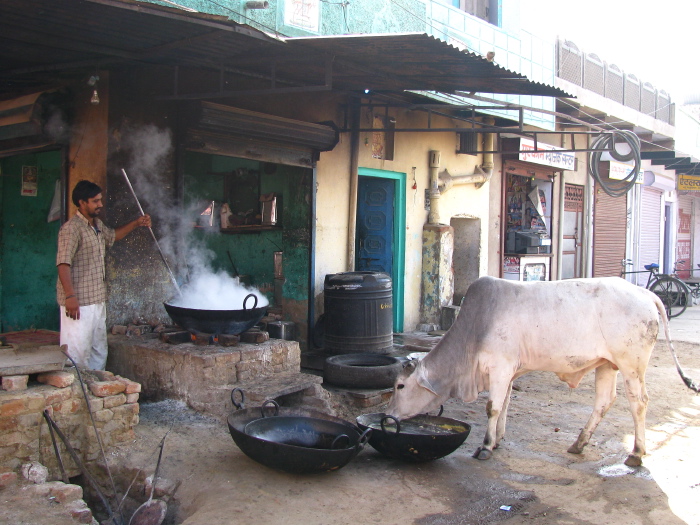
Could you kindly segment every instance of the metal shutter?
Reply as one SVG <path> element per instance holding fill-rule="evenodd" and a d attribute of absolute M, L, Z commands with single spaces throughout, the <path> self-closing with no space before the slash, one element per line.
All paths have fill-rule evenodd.
<path fill-rule="evenodd" d="M 661 226 L 662 210 L 662 191 L 653 188 L 645 187 L 642 191 L 641 196 L 639 254 L 639 267 L 634 270 L 642 270 L 644 265 L 655 263 L 661 264 L 660 257 L 662 234 Z M 637 284 L 646 285 L 648 278 L 648 274 L 637 274 Z"/>
<path fill-rule="evenodd" d="M 610 196 L 596 183 L 594 190 L 595 196 L 593 243 L 593 277 L 620 276 L 621 262 L 625 257 L 626 251 L 627 201 L 627 196 L 614 198 Z"/>
<path fill-rule="evenodd" d="M 697 268 L 696 264 L 692 259 L 693 250 L 692 241 L 693 196 L 683 195 L 678 197 L 678 217 L 677 228 L 676 261 L 683 260 L 685 262 L 677 267 L 685 269 Z M 690 278 L 691 274 L 688 270 L 684 272 L 679 272 L 680 278 Z M 695 272 L 691 276 L 697 277 L 699 272 Z"/>

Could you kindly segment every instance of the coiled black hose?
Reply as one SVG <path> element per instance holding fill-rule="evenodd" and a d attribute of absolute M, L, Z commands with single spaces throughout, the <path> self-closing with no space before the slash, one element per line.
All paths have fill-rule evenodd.
<path fill-rule="evenodd" d="M 600 135 L 592 144 L 592 149 L 606 149 L 612 158 L 621 162 L 627 162 L 634 159 L 634 167 L 630 173 L 622 180 L 608 180 L 604 182 L 600 176 L 599 167 L 601 156 L 606 151 L 591 151 L 589 157 L 589 173 L 607 194 L 613 197 L 619 197 L 623 196 L 633 188 L 641 168 L 641 146 L 640 141 L 636 134 L 630 131 L 623 130 L 619 131 L 614 131 Z M 629 153 L 623 154 L 617 151 L 615 147 L 616 139 L 621 139 L 629 145 L 630 149 Z"/>

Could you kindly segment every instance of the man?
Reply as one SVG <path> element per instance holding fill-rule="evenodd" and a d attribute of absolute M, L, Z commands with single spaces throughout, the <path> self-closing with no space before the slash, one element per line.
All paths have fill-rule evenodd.
<path fill-rule="evenodd" d="M 101 187 L 89 181 L 83 180 L 76 184 L 72 194 L 72 201 L 78 208 L 76 214 L 61 226 L 58 237 L 57 266 L 58 271 L 57 298 L 60 309 L 60 344 L 68 346 L 68 353 L 79 367 L 104 371 L 107 357 L 105 259 L 105 250 L 139 226 L 151 227 L 151 219 L 147 214 L 114 230 L 106 226 L 98 217 L 103 207 Z"/>

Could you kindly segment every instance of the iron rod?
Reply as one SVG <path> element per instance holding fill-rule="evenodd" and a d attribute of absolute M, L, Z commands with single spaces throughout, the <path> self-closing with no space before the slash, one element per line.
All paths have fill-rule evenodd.
<path fill-rule="evenodd" d="M 157 239 L 150 225 L 148 228 L 157 248 L 160 255 L 167 269 L 170 276 L 171 280 L 175 287 L 179 295 L 182 296 L 182 293 L 173 273 L 160 247 Z M 130 191 L 136 202 L 139 210 L 142 216 L 145 214 L 137 196 L 131 184 L 127 174 L 125 170 L 121 169 L 125 179 Z"/>

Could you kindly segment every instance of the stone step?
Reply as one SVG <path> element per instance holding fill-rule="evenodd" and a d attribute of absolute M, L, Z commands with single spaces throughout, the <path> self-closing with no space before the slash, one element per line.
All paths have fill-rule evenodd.
<path fill-rule="evenodd" d="M 213 385 L 205 391 L 192 392 L 186 401 L 193 409 L 223 420 L 236 410 L 231 400 L 231 394 L 234 388 L 241 388 L 245 394 L 244 408 L 252 408 L 259 407 L 266 401 L 271 399 L 275 400 L 282 406 L 307 406 L 329 412 L 329 407 L 320 394 L 321 390 L 322 377 L 300 372 L 285 372 L 262 378 L 222 385 Z M 236 396 L 236 401 L 240 402 L 240 396 Z M 294 398 L 285 400 L 286 395 Z"/>

